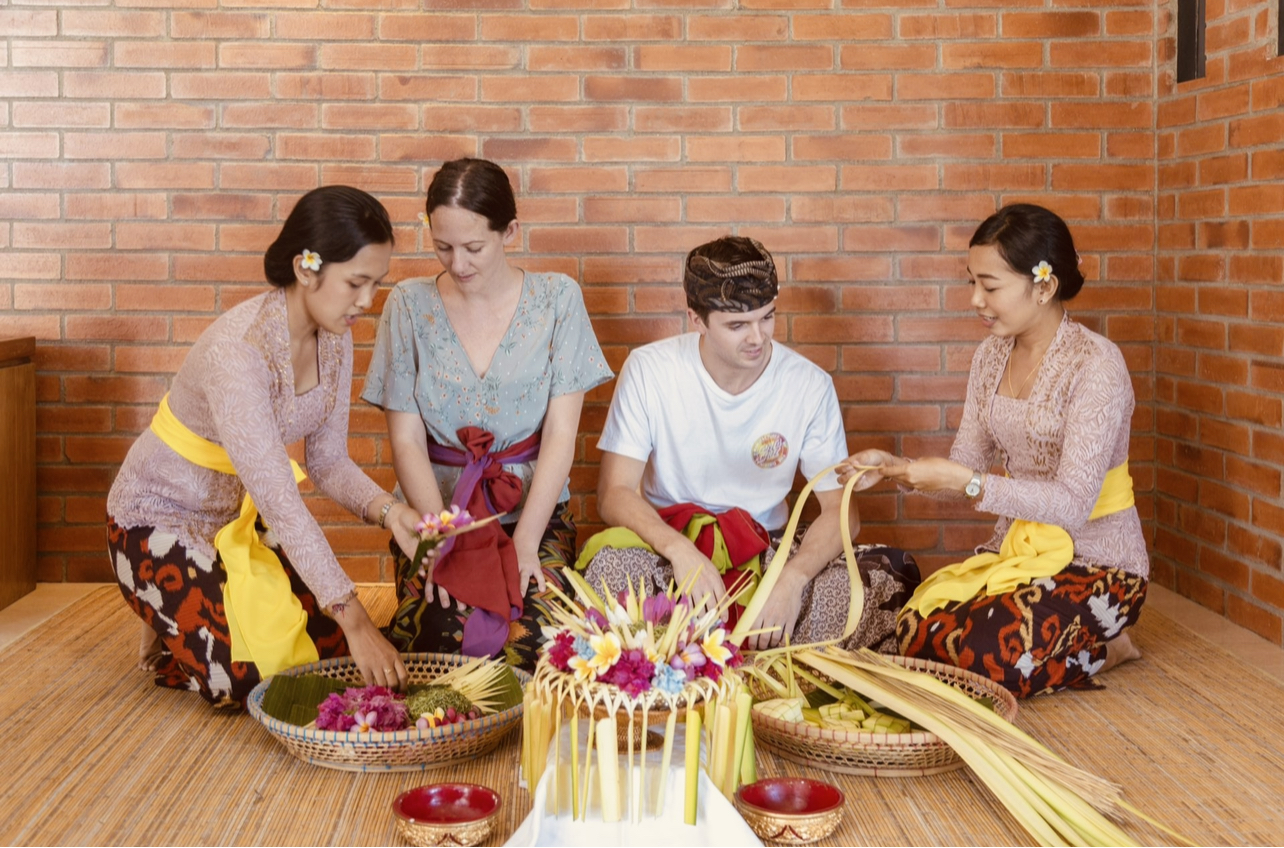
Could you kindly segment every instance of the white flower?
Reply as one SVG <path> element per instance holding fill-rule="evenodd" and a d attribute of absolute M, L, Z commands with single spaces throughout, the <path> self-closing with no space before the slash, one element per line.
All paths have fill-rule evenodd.
<path fill-rule="evenodd" d="M 305 248 L 302 252 L 301 267 L 311 270 L 315 272 L 320 270 L 322 264 L 322 260 L 319 254 L 310 250 Z"/>
<path fill-rule="evenodd" d="M 429 226 L 429 215 L 425 212 L 418 212 L 418 220 L 422 226 Z"/>
<path fill-rule="evenodd" d="M 1050 280 L 1053 272 L 1052 266 L 1045 260 L 1041 260 L 1038 265 L 1033 268 L 1032 271 L 1035 282 L 1046 282 Z"/>

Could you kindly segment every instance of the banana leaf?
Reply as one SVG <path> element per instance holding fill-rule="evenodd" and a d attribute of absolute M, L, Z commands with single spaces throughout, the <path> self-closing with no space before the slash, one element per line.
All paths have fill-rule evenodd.
<path fill-rule="evenodd" d="M 349 686 L 347 682 L 320 675 L 303 675 L 297 676 L 275 675 L 264 694 L 262 708 L 265 713 L 277 720 L 300 726 L 305 726 L 317 720 L 319 705 L 332 693 L 342 694 Z"/>

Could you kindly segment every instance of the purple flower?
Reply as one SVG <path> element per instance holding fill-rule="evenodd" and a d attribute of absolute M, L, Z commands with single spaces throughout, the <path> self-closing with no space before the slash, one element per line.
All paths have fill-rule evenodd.
<path fill-rule="evenodd" d="M 676 608 L 673 600 L 666 595 L 661 594 L 645 598 L 642 605 L 643 617 L 644 621 L 657 625 L 667 624 Z"/>
<path fill-rule="evenodd" d="M 318 708 L 317 727 L 325 730 L 348 731 L 358 727 L 379 731 L 394 731 L 404 729 L 408 723 L 408 714 L 403 696 L 398 695 L 383 687 L 371 686 L 367 687 L 349 687 L 342 695 L 331 693 Z"/>
<path fill-rule="evenodd" d="M 597 626 L 600 631 L 605 631 L 609 626 L 607 618 L 601 612 L 594 608 L 589 608 L 586 613 L 586 617 L 589 622 Z"/>
<path fill-rule="evenodd" d="M 694 680 L 699 669 L 704 666 L 708 665 L 707 660 L 698 642 L 691 642 L 680 645 L 677 651 L 670 661 L 670 666 L 684 673 L 688 681 Z"/>

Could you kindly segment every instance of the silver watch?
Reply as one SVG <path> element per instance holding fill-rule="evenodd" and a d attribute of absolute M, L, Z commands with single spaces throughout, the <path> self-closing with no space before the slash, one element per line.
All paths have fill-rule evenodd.
<path fill-rule="evenodd" d="M 965 495 L 970 499 L 975 499 L 981 492 L 983 477 L 981 472 L 974 471 L 971 478 L 967 484 L 964 490 Z"/>

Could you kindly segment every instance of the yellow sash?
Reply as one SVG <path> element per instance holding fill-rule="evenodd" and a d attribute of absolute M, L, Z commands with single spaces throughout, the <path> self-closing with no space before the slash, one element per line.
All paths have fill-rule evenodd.
<path fill-rule="evenodd" d="M 214 542 L 227 573 L 223 603 L 230 633 L 233 661 L 254 662 L 263 679 L 282 670 L 318 660 L 318 651 L 306 631 L 307 617 L 299 600 L 292 591 L 289 578 L 275 553 L 261 542 L 255 526 L 258 512 L 247 491 L 242 503 L 240 515 L 217 532 Z M 175 452 L 195 465 L 225 474 L 237 474 L 225 449 L 191 431 L 170 410 L 166 394 L 149 428 Z M 291 460 L 296 483 L 307 478 L 300 466 Z"/>
<path fill-rule="evenodd" d="M 1018 519 L 1013 521 L 1001 544 L 999 553 L 982 553 L 933 573 L 921 583 L 906 606 L 923 617 L 948 604 L 963 601 L 981 594 L 991 595 L 1004 594 L 1032 581 L 1057 574 L 1070 564 L 1074 554 L 1073 542 L 1068 532 L 1056 525 Z M 1135 505 L 1132 481 L 1126 461 L 1105 474 L 1102 488 L 1089 521 L 1127 509 Z"/>

